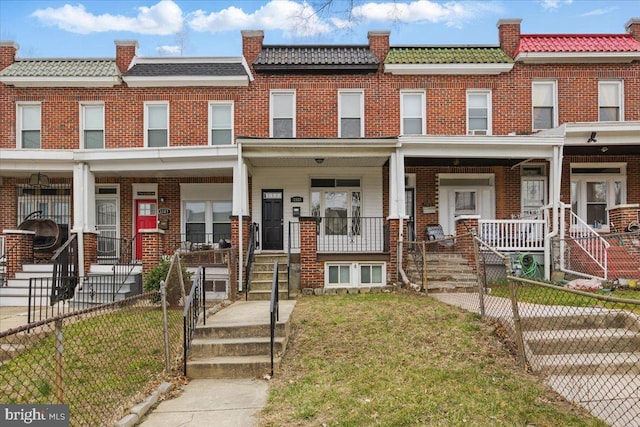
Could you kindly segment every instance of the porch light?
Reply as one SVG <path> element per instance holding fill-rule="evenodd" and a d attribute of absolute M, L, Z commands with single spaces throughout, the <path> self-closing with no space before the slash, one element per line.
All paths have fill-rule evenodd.
<path fill-rule="evenodd" d="M 602 153 L 606 153 L 608 151 L 608 147 L 607 146 L 603 146 L 600 150 Z"/>
<path fill-rule="evenodd" d="M 316 158 L 314 159 L 317 164 L 321 164 L 323 163 L 325 159 L 323 158 Z"/>
<path fill-rule="evenodd" d="M 38 174 L 31 174 L 30 176 L 29 185 L 35 188 L 49 187 L 50 185 L 48 176 L 45 175 L 40 173 L 36 173 Z"/>
<path fill-rule="evenodd" d="M 596 132 L 591 132 L 590 136 L 587 141 L 587 143 L 593 143 L 597 142 L 596 137 Z"/>

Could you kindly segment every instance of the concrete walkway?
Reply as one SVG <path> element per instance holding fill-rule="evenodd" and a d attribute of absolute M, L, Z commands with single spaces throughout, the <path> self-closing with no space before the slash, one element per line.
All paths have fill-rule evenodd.
<path fill-rule="evenodd" d="M 0 306 L 0 332 L 19 327 L 28 324 L 28 314 L 27 307 L 6 307 Z"/>
<path fill-rule="evenodd" d="M 176 398 L 163 401 L 138 425 L 142 427 L 207 427 L 211 426 L 222 427 L 248 427 L 256 424 L 256 417 L 267 402 L 268 392 L 268 385 L 265 380 L 251 379 L 197 379 L 189 382 L 185 387 L 181 395 Z"/>

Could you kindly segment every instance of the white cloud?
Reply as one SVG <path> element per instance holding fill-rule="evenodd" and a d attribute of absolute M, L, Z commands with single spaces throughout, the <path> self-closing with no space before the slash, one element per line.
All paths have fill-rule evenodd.
<path fill-rule="evenodd" d="M 217 12 L 208 13 L 202 10 L 198 10 L 192 13 L 188 19 L 189 26 L 195 31 L 208 32 L 216 32 L 257 28 L 269 30 L 282 30 L 286 36 L 312 36 L 331 32 L 333 28 L 327 23 L 322 21 L 312 6 L 304 2 L 300 3 L 288 0 L 272 0 L 252 13 L 247 13 L 237 7 L 232 6 Z"/>
<path fill-rule="evenodd" d="M 182 50 L 180 46 L 170 45 L 161 45 L 163 46 L 158 46 L 156 49 L 157 53 L 161 56 L 178 56 L 181 54 Z"/>
<path fill-rule="evenodd" d="M 32 15 L 48 26 L 55 26 L 66 31 L 83 34 L 87 34 L 95 32 L 118 31 L 125 31 L 142 34 L 161 35 L 174 34 L 182 28 L 183 22 L 182 9 L 172 0 L 163 0 L 150 7 L 138 7 L 138 14 L 134 17 L 106 14 L 96 15 L 87 11 L 84 5 L 73 6 L 68 4 L 58 8 L 49 7 L 45 9 L 37 9 Z"/>
<path fill-rule="evenodd" d="M 602 8 L 591 10 L 593 11 L 586 12 L 580 15 L 582 17 L 596 16 L 600 16 L 605 15 L 616 10 L 618 8 L 614 7 L 609 7 L 607 8 Z"/>
<path fill-rule="evenodd" d="M 492 2 L 466 1 L 439 3 L 427 0 L 420 0 L 407 3 L 396 2 L 376 3 L 371 2 L 353 8 L 352 15 L 355 20 L 362 21 L 375 21 L 409 23 L 421 22 L 444 23 L 449 26 L 460 27 L 463 23 L 477 18 L 480 13 L 501 13 L 502 7 Z"/>
<path fill-rule="evenodd" d="M 574 0 L 540 0 L 540 2 L 543 8 L 549 10 L 555 10 L 559 8 L 563 5 L 567 5 L 571 4 Z"/>

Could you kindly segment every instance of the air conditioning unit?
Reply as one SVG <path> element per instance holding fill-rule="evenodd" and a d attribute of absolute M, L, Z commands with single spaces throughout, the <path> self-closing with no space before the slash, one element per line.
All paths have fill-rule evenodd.
<path fill-rule="evenodd" d="M 468 135 L 487 135 L 487 130 L 476 129 L 474 130 L 470 130 L 468 131 Z"/>

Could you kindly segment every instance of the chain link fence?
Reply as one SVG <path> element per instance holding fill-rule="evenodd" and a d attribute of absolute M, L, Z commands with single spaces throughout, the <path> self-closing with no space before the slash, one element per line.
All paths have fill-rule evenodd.
<path fill-rule="evenodd" d="M 0 402 L 10 404 L 61 403 L 70 405 L 70 426 L 111 426 L 162 380 L 167 360 L 163 311 L 158 292 L 149 292 L 128 299 L 54 317 L 0 333 Z M 179 359 L 182 355 L 183 306 L 172 306 L 167 311 L 167 325 L 169 340 L 169 355 L 171 370 L 180 369 Z"/>
<path fill-rule="evenodd" d="M 478 287 L 462 292 L 432 294 L 440 300 L 479 314 L 484 319 L 495 323 L 515 351 L 522 366 L 541 376 L 544 381 L 568 400 L 578 404 L 613 426 L 639 426 L 640 418 L 640 286 L 637 280 L 640 264 L 640 260 L 634 256 L 635 236 L 629 233 L 614 239 L 624 238 L 627 243 L 629 256 L 621 256 L 622 250 L 609 260 L 617 273 L 608 280 L 595 278 L 585 273 L 581 275 L 556 271 L 558 258 L 554 259 L 554 281 L 545 281 L 543 269 L 536 254 L 501 253 L 475 237 L 476 268 Z M 584 268 L 590 264 L 585 259 Z"/>

